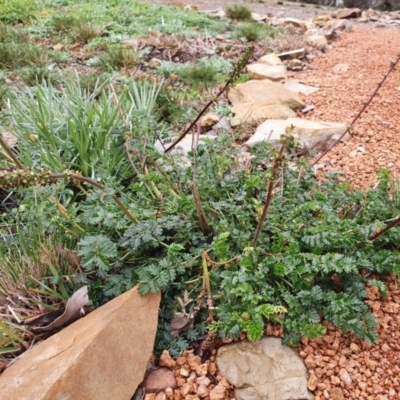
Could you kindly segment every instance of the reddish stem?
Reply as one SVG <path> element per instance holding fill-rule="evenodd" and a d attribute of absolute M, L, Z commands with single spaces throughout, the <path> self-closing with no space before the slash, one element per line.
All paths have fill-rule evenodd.
<path fill-rule="evenodd" d="M 374 240 L 384 234 L 391 229 L 396 226 L 400 223 L 400 216 L 395 219 L 388 225 L 383 229 L 375 232 L 368 237 L 368 240 Z"/>
<path fill-rule="evenodd" d="M 280 163 L 286 146 L 285 144 L 282 144 L 279 154 L 276 158 L 273 166 L 271 176 L 268 187 L 266 198 L 261 217 L 258 224 L 255 236 L 253 240 L 252 246 L 255 247 L 257 243 L 264 223 L 269 209 L 272 198 L 272 193 Z"/>

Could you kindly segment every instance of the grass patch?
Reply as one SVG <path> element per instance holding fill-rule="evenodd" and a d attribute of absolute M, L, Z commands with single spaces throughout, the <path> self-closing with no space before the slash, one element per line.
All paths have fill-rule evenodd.
<path fill-rule="evenodd" d="M 0 21 L 11 24 L 23 23 L 24 24 L 30 22 L 35 15 L 36 11 L 38 10 L 37 1 L 27 0 L 16 0 L 8 1 L 4 0 L 0 2 Z"/>
<path fill-rule="evenodd" d="M 21 78 L 26 85 L 32 86 L 38 83 L 42 83 L 43 81 L 48 82 L 54 85 L 59 82 L 60 78 L 59 73 L 51 67 L 45 66 L 41 67 L 37 66 L 31 66 L 33 67 L 28 67 L 21 70 L 20 74 Z"/>
<path fill-rule="evenodd" d="M 187 10 L 177 7 L 165 5 L 149 4 L 135 0 L 128 0 L 111 3 L 105 0 L 89 0 L 82 2 L 75 0 L 63 0 L 63 10 L 64 16 L 52 16 L 53 23 L 48 25 L 48 29 L 54 33 L 54 28 L 60 27 L 69 30 L 73 30 L 82 22 L 88 22 L 103 29 L 107 26 L 106 32 L 112 37 L 125 38 L 142 36 L 154 31 L 168 34 L 176 33 L 184 37 L 194 37 L 206 33 L 213 36 L 228 29 L 229 23 L 224 21 L 193 10 Z M 57 10 L 57 4 L 54 9 Z"/>
<path fill-rule="evenodd" d="M 30 65 L 35 64 L 40 66 L 45 64 L 48 60 L 48 58 L 45 51 L 34 45 L 29 43 L 0 43 L 0 68 L 8 68 L 8 69 L 21 67 Z"/>
<path fill-rule="evenodd" d="M 48 60 L 47 54 L 46 50 L 39 47 L 30 41 L 28 37 L 7 26 L 3 24 L 0 24 L 0 68 L 16 68 L 29 65 L 44 65 Z"/>
<path fill-rule="evenodd" d="M 270 26 L 262 23 L 245 23 L 238 26 L 233 34 L 233 37 L 249 42 L 253 42 L 259 40 L 259 39 L 274 38 L 276 34 L 276 30 Z"/>
<path fill-rule="evenodd" d="M 95 38 L 101 36 L 101 29 L 91 23 L 87 22 L 85 19 L 73 15 L 65 14 L 54 14 L 49 23 L 54 37 L 62 38 L 66 36 L 71 40 L 69 41 L 86 43 Z"/>
<path fill-rule="evenodd" d="M 139 65 L 141 59 L 138 52 L 134 51 L 132 47 L 127 45 L 116 44 L 107 46 L 105 53 L 101 54 L 97 59 L 96 64 L 101 67 L 104 71 L 108 71 L 117 70 L 135 67 L 135 66 Z"/>
<path fill-rule="evenodd" d="M 251 20 L 251 10 L 245 6 L 237 4 L 234 4 L 236 5 L 225 7 L 225 12 L 227 17 L 234 20 L 241 21 Z"/>
<path fill-rule="evenodd" d="M 159 68 L 159 72 L 163 74 L 169 75 L 173 74 L 178 76 L 180 80 L 191 85 L 198 86 L 201 84 L 208 86 L 223 81 L 224 77 L 229 71 L 231 68 L 231 63 L 228 61 L 216 56 L 213 57 L 200 59 L 197 63 L 180 64 L 171 62 L 163 62 Z"/>

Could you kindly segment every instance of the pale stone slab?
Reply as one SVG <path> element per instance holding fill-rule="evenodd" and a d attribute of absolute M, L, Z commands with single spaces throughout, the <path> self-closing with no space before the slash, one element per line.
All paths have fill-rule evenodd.
<path fill-rule="evenodd" d="M 263 63 L 269 65 L 283 65 L 283 63 L 281 59 L 274 53 L 270 53 L 261 57 L 258 61 L 259 63 Z"/>
<path fill-rule="evenodd" d="M 281 339 L 275 338 L 264 338 L 260 341 L 255 343 L 241 342 L 221 347 L 218 351 L 216 362 L 219 372 L 223 376 L 235 387 L 235 400 L 311 400 L 315 397 L 307 390 L 307 370 L 302 360 L 294 350 L 281 344 Z"/>
<path fill-rule="evenodd" d="M 157 325 L 160 293 L 141 296 L 135 287 L 84 317 L 28 351 L 0 376 L 0 399 L 8 400 L 129 400 L 143 379 L 150 358 L 152 354 Z"/>
<path fill-rule="evenodd" d="M 359 18 L 361 15 L 361 10 L 357 8 L 351 8 L 353 9 L 347 8 L 339 10 L 336 13 L 336 18 L 339 19 Z"/>
<path fill-rule="evenodd" d="M 236 126 L 244 122 L 253 122 L 268 118 L 272 118 L 281 119 L 295 116 L 294 110 L 302 109 L 305 105 L 299 96 L 287 89 L 282 84 L 265 80 L 252 80 L 242 84 L 239 84 L 230 90 L 228 97 L 232 105 L 232 110 L 235 115 L 231 122 L 232 126 Z"/>
<path fill-rule="evenodd" d="M 267 79 L 273 81 L 284 81 L 287 76 L 287 71 L 286 66 L 282 64 L 280 65 L 267 65 L 263 63 L 254 63 L 248 65 L 247 68 L 251 75 L 251 79 L 260 80 Z"/>
<path fill-rule="evenodd" d="M 309 149 L 316 145 L 326 143 L 337 139 L 346 131 L 347 127 L 345 124 L 339 123 L 318 121 L 314 121 L 298 118 L 289 118 L 285 120 L 267 120 L 258 127 L 255 133 L 246 143 L 247 145 L 251 146 L 257 143 L 265 141 L 272 143 L 274 145 L 279 145 L 281 136 L 290 130 L 303 148 Z M 349 136 L 347 133 L 342 140 L 344 141 L 348 140 Z"/>
<path fill-rule="evenodd" d="M 281 53 L 277 55 L 281 60 L 296 59 L 294 58 L 300 59 L 304 58 L 306 53 L 305 50 L 305 48 L 301 48 L 301 49 L 292 50 L 290 51 Z"/>
<path fill-rule="evenodd" d="M 291 91 L 298 94 L 309 95 L 319 90 L 319 88 L 317 87 L 307 85 L 300 81 L 295 79 L 287 79 L 284 84 L 285 88 L 286 88 Z"/>

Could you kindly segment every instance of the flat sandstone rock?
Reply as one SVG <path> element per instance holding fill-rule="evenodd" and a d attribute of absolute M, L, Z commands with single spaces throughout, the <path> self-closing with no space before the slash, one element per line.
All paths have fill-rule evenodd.
<path fill-rule="evenodd" d="M 153 348 L 157 325 L 160 294 L 140 295 L 135 287 L 89 314 L 28 351 L 0 376 L 0 400 L 130 400 L 137 387 L 143 379 Z"/>

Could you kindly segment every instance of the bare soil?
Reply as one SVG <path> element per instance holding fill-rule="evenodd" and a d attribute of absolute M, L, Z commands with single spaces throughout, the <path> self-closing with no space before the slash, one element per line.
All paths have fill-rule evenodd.
<path fill-rule="evenodd" d="M 400 31 L 376 30 L 357 30 L 347 33 L 343 33 L 341 39 L 333 43 L 332 48 L 325 54 L 314 60 L 308 70 L 297 73 L 296 77 L 311 85 L 319 86 L 321 90 L 307 97 L 306 101 L 315 105 L 316 109 L 306 116 L 307 119 L 325 120 L 349 124 L 370 97 L 385 74 L 389 70 L 391 62 L 396 60 L 398 53 L 398 45 L 400 38 Z M 333 165 L 326 168 L 324 172 L 328 170 L 339 170 L 346 173 L 345 179 L 349 181 L 357 188 L 368 188 L 376 182 L 376 172 L 381 168 L 387 168 L 396 178 L 400 174 L 400 143 L 398 139 L 400 130 L 400 116 L 398 110 L 398 103 L 400 96 L 400 73 L 396 69 L 388 78 L 370 105 L 355 124 L 351 134 L 351 139 L 346 143 L 340 144 L 324 157 L 321 161 L 328 161 Z M 348 64 L 348 72 L 341 74 L 336 74 L 332 71 L 333 67 L 340 63 Z M 357 151 L 357 148 L 363 148 L 365 152 Z"/>

